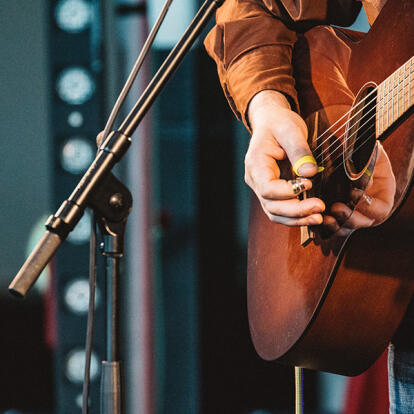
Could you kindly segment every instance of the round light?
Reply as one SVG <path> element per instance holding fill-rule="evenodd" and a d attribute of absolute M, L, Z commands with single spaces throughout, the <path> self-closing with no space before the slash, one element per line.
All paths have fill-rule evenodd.
<path fill-rule="evenodd" d="M 72 174 L 78 174 L 84 172 L 89 167 L 93 160 L 95 155 L 95 149 L 90 142 L 83 138 L 79 137 L 72 137 L 67 140 L 64 144 L 61 151 L 61 164 L 63 169 Z"/>
<path fill-rule="evenodd" d="M 91 5 L 84 0 L 60 0 L 57 5 L 55 11 L 55 16 L 57 24 L 60 29 L 70 33 L 79 33 L 89 27 L 92 19 L 92 12 Z"/>
<path fill-rule="evenodd" d="M 69 234 L 67 238 L 68 242 L 69 242 L 75 245 L 80 245 L 84 244 L 88 242 L 90 237 L 91 223 L 91 217 L 86 211 L 73 230 Z"/>
<path fill-rule="evenodd" d="M 89 281 L 86 279 L 77 279 L 70 282 L 67 286 L 64 293 L 64 301 L 69 310 L 77 314 L 82 315 L 87 313 L 89 305 L 89 299 L 90 295 L 89 288 Z M 95 296 L 95 307 L 99 305 L 100 297 L 99 291 L 96 287 Z"/>
<path fill-rule="evenodd" d="M 83 406 L 83 396 L 82 394 L 78 394 L 75 400 L 76 402 L 76 404 L 81 410 Z"/>
<path fill-rule="evenodd" d="M 56 87 L 58 94 L 61 99 L 69 104 L 76 105 L 80 105 L 88 101 L 92 96 L 95 90 L 95 83 L 88 71 L 81 67 L 71 67 L 66 69 L 65 69 L 59 74 Z"/>
<path fill-rule="evenodd" d="M 81 393 L 77 395 L 75 401 L 77 406 L 81 409 L 83 408 L 83 397 L 82 393 Z M 89 397 L 88 402 L 89 407 L 91 403 L 91 399 Z"/>
<path fill-rule="evenodd" d="M 84 377 L 85 361 L 85 351 L 82 349 L 76 349 L 71 351 L 68 355 L 66 359 L 66 376 L 71 382 L 79 384 L 83 382 Z M 91 356 L 90 373 L 90 380 L 93 381 L 98 377 L 99 371 L 99 363 L 97 355 L 93 351 Z"/>
<path fill-rule="evenodd" d="M 69 125 L 74 128 L 78 128 L 82 126 L 83 124 L 83 116 L 81 112 L 78 111 L 74 111 L 70 113 L 67 120 Z"/>

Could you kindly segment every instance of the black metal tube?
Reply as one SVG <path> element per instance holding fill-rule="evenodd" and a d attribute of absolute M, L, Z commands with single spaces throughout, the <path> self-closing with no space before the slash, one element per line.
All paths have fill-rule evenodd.
<path fill-rule="evenodd" d="M 179 41 L 167 57 L 139 99 L 118 130 L 121 133 L 127 136 L 131 136 L 151 106 L 153 102 L 173 73 L 210 19 L 217 8 L 222 4 L 223 0 L 206 0 L 192 21 Z"/>
<path fill-rule="evenodd" d="M 108 362 L 113 362 L 118 361 L 119 357 L 118 353 L 119 347 L 118 341 L 119 335 L 119 303 L 118 299 L 119 295 L 120 257 L 106 256 L 106 275 L 107 305 L 106 309 L 107 315 L 106 319 L 107 331 L 107 353 L 106 357 Z"/>

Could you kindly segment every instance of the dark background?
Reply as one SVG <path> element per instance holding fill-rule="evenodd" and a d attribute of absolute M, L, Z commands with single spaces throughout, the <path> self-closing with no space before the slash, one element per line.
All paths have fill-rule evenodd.
<path fill-rule="evenodd" d="M 139 192 L 135 199 L 135 217 L 145 202 L 149 210 L 146 236 L 151 248 L 145 254 L 150 263 L 149 313 L 151 330 L 136 329 L 142 314 L 135 314 L 130 292 L 135 291 L 136 276 L 132 262 L 143 255 L 143 245 L 129 242 L 123 287 L 125 307 L 123 358 L 125 362 L 128 413 L 151 412 L 141 405 L 145 391 L 136 391 L 142 384 L 142 373 L 135 368 L 149 365 L 149 398 L 156 413 L 293 413 L 293 369 L 262 361 L 256 354 L 249 338 L 246 305 L 245 277 L 249 192 L 243 181 L 243 159 L 249 137 L 243 126 L 235 121 L 219 86 L 213 63 L 199 43 L 190 53 L 155 105 L 138 137 L 150 142 L 144 155 L 148 174 L 142 178 L 150 198 Z M 57 56 L 78 59 L 82 47 L 53 49 L 51 37 L 57 34 L 53 18 L 54 0 L 0 0 L 0 247 L 0 397 L 0 412 L 13 408 L 29 413 L 80 413 L 72 397 L 82 389 L 64 377 L 64 361 L 66 349 L 56 322 L 70 325 L 83 344 L 85 320 L 66 316 L 59 299 L 62 295 L 47 276 L 41 279 L 25 301 L 16 301 L 7 294 L 7 287 L 42 232 L 45 219 L 71 190 L 72 181 L 65 177 L 60 181 L 55 130 L 64 118 L 56 108 L 53 63 Z M 102 50 L 103 80 L 99 89 L 102 117 L 90 118 L 91 142 L 99 131 L 142 41 L 142 35 L 150 23 L 137 10 L 121 14 L 115 1 L 101 1 Z M 306 372 L 305 397 L 307 411 L 335 414 L 339 411 L 319 397 L 321 379 L 315 373 Z M 57 281 L 72 277 L 70 263 L 79 258 L 67 248 L 50 272 Z M 144 72 L 147 79 L 168 53 L 170 45 L 161 42 L 156 44 Z M 132 156 L 118 168 L 118 175 L 133 186 L 131 176 L 142 176 L 142 166 Z M 331 376 L 329 382 L 341 384 L 334 391 L 325 390 L 325 398 L 340 407 L 343 387 L 341 378 Z M 140 351 L 146 335 L 150 335 L 150 351 Z M 162 2 L 149 3 L 148 12 L 159 11 Z M 165 30 L 177 31 L 174 21 Z M 129 240 L 137 228 L 130 225 Z M 99 412 L 94 399 L 93 412 Z M 105 333 L 98 332 L 98 343 Z"/>

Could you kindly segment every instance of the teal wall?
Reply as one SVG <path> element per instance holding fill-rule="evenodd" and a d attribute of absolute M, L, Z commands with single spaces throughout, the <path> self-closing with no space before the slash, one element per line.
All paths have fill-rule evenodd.
<path fill-rule="evenodd" d="M 24 261 L 28 236 L 36 221 L 49 212 L 50 164 L 48 125 L 47 67 L 46 30 L 46 2 L 42 0 L 0 0 L 0 158 L 0 295 L 7 294 L 4 289 Z"/>

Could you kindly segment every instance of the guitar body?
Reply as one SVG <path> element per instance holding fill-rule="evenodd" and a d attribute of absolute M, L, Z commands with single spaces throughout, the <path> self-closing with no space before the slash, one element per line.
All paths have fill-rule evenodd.
<path fill-rule="evenodd" d="M 378 115 L 371 128 L 377 132 L 361 159 L 355 156 L 352 165 L 347 165 L 344 156 L 337 160 L 332 153 L 331 168 L 327 167 L 315 185 L 315 194 L 327 203 L 327 225 L 312 229 L 315 235 L 304 244 L 301 228 L 291 228 L 270 222 L 256 198 L 252 198 L 249 232 L 248 273 L 248 306 L 250 330 L 254 346 L 261 357 L 297 366 L 347 375 L 357 375 L 367 369 L 383 352 L 400 324 L 414 291 L 414 242 L 408 236 L 414 210 L 414 198 L 410 193 L 414 164 L 414 118 L 411 107 L 384 132 Z M 364 37 L 326 27 L 316 27 L 302 37 L 295 48 L 294 55 L 301 113 L 307 122 L 312 136 L 317 135 L 339 120 L 364 94 L 368 94 L 414 55 L 414 2 L 407 0 L 389 0 L 371 30 Z M 348 124 L 327 141 L 341 140 L 341 151 L 355 153 L 357 146 L 347 150 L 351 128 Z M 324 139 L 315 145 L 321 152 L 327 145 Z M 289 169 L 285 167 L 285 178 L 289 178 Z M 332 69 L 335 76 L 325 75 Z"/>

